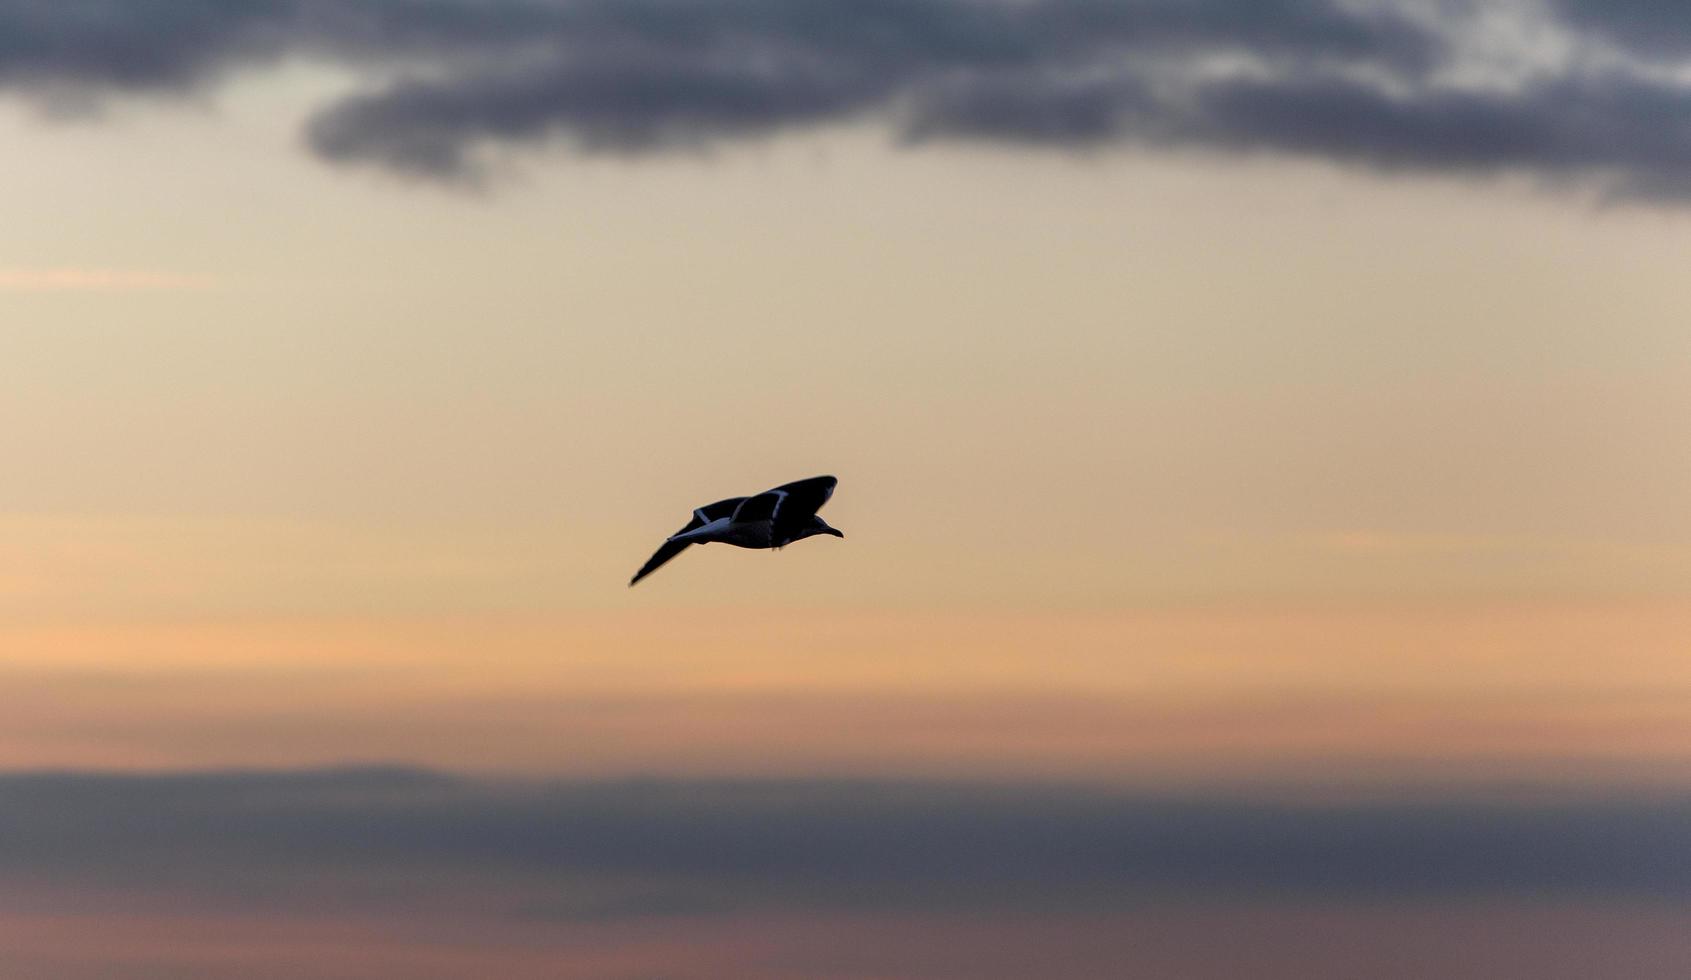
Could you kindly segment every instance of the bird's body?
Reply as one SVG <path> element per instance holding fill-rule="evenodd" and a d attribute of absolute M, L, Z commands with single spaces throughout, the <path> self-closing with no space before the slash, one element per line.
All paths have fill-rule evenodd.
<path fill-rule="evenodd" d="M 690 522 L 669 538 L 630 581 L 632 586 L 693 544 L 722 543 L 750 549 L 777 549 L 803 538 L 821 534 L 843 537 L 842 533 L 828 525 L 815 513 L 830 497 L 837 482 L 833 476 L 821 476 L 788 484 L 748 497 L 730 498 L 696 509 Z"/>
<path fill-rule="evenodd" d="M 736 524 L 731 517 L 724 517 L 689 531 L 685 531 L 674 536 L 670 540 L 692 544 L 723 543 L 745 548 L 760 549 L 775 547 L 772 521 L 750 521 Z"/>

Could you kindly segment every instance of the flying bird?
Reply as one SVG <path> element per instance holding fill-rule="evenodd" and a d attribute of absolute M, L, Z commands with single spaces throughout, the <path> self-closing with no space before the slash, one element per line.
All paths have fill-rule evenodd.
<path fill-rule="evenodd" d="M 819 476 L 783 485 L 752 496 L 725 499 L 696 509 L 689 523 L 670 537 L 630 580 L 632 586 L 678 555 L 690 545 L 720 542 L 750 549 L 777 549 L 800 539 L 821 534 L 844 538 L 843 533 L 828 524 L 815 513 L 830 499 L 837 482 L 834 476 Z"/>

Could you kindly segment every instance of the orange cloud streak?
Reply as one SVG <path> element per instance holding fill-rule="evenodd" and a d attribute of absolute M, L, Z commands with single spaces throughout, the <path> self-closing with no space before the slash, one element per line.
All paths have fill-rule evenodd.
<path fill-rule="evenodd" d="M 1302 610 L 1203 609 L 1111 614 L 681 613 L 659 616 L 603 612 L 553 618 L 219 623 L 0 628 L 0 668 L 16 705 L 0 723 L 0 767 L 302 765 L 373 759 L 532 773 L 797 773 L 1027 775 L 1155 781 L 1617 780 L 1691 786 L 1690 608 L 1682 604 L 1597 604 Z"/>

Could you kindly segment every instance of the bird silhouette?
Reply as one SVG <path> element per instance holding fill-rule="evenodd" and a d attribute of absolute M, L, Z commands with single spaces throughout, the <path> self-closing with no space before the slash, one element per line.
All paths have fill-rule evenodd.
<path fill-rule="evenodd" d="M 689 523 L 667 539 L 630 581 L 631 587 L 692 545 L 719 542 L 750 549 L 776 549 L 810 536 L 825 534 L 843 538 L 843 533 L 815 514 L 830 498 L 838 482 L 834 476 L 819 476 L 786 484 L 752 496 L 729 498 L 695 509 Z"/>

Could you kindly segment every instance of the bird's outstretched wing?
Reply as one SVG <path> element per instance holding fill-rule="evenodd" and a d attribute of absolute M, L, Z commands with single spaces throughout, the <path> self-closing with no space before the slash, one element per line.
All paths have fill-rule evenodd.
<path fill-rule="evenodd" d="M 631 587 L 672 559 L 690 546 L 690 542 L 682 542 L 666 541 L 637 572 L 628 583 Z"/>
<path fill-rule="evenodd" d="M 765 493 L 780 495 L 780 502 L 773 518 L 778 530 L 789 530 L 807 524 L 812 516 L 828 501 L 837 484 L 835 476 L 819 476 L 783 485 Z"/>
<path fill-rule="evenodd" d="M 829 500 L 838 482 L 834 476 L 819 476 L 779 486 L 768 492 L 784 494 L 787 498 L 782 506 L 783 510 L 793 509 L 795 513 L 802 509 L 807 515 L 815 513 Z"/>
<path fill-rule="evenodd" d="M 731 516 L 736 510 L 747 498 L 743 497 L 734 497 L 715 502 L 695 510 L 693 520 L 677 534 L 679 534 L 719 519 Z"/>
<path fill-rule="evenodd" d="M 729 498 L 696 509 L 689 523 L 674 534 L 680 535 L 718 519 L 732 515 L 746 498 Z M 690 542 L 675 542 L 673 534 L 651 557 L 630 580 L 631 587 L 689 547 Z"/>
<path fill-rule="evenodd" d="M 733 522 L 737 524 L 772 520 L 786 495 L 779 491 L 771 490 L 746 498 L 733 513 Z"/>

